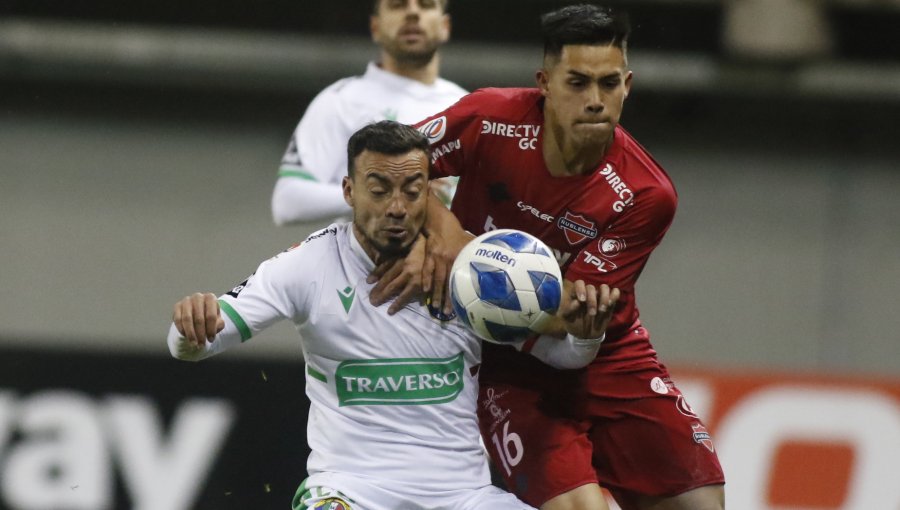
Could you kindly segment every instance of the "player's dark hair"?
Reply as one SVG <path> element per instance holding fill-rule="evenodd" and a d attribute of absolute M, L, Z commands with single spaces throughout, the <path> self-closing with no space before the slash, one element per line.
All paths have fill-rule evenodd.
<path fill-rule="evenodd" d="M 545 14 L 541 18 L 541 27 L 544 43 L 544 57 L 560 58 L 564 45 L 612 45 L 626 51 L 631 28 L 627 14 L 610 8 L 589 4 L 578 4 L 564 7 Z"/>
<path fill-rule="evenodd" d="M 400 155 L 417 149 L 428 155 L 430 150 L 429 142 L 426 136 L 413 127 L 390 120 L 385 120 L 367 125 L 353 134 L 349 139 L 347 148 L 348 162 L 348 176 L 353 178 L 355 169 L 355 158 L 365 150 L 386 155 Z"/>
<path fill-rule="evenodd" d="M 372 15 L 378 15 L 380 5 L 383 0 L 374 0 L 372 6 Z M 442 11 L 446 13 L 448 9 L 450 0 L 434 0 L 440 4 Z M 418 1 L 414 0 L 412 1 Z"/>

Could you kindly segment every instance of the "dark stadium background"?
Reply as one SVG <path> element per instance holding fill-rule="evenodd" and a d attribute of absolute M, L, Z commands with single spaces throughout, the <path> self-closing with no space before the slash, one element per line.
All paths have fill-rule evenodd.
<path fill-rule="evenodd" d="M 67 483 L 65 464 L 46 474 L 23 471 L 21 460 L 33 448 L 62 446 L 80 421 L 61 412 L 44 429 L 28 421 L 46 396 L 60 391 L 101 426 L 113 396 L 151 402 L 165 439 L 170 440 L 180 408 L 197 398 L 226 402 L 238 413 L 196 488 L 190 509 L 286 508 L 302 474 L 306 452 L 302 362 L 294 331 L 282 326 L 235 351 L 198 365 L 171 361 L 163 344 L 172 302 L 194 290 L 226 291 L 252 271 L 258 263 L 322 225 L 276 229 L 269 216 L 269 198 L 283 147 L 305 107 L 317 91 L 340 77 L 359 73 L 374 53 L 367 34 L 368 1 L 98 1 L 0 0 L 0 348 L 0 510 L 41 509 L 40 497 L 19 499 L 20 480 Z M 648 266 L 638 288 L 642 313 L 656 346 L 698 409 L 708 391 L 707 424 L 726 427 L 740 395 L 769 386 L 827 391 L 836 403 L 845 394 L 861 400 L 886 396 L 887 416 L 900 417 L 900 314 L 895 313 L 900 282 L 900 143 L 900 2 L 893 0 L 821 0 L 816 4 L 827 27 L 827 46 L 804 54 L 755 52 L 727 42 L 728 0 L 614 0 L 629 11 L 634 28 L 630 55 L 637 76 L 622 122 L 660 160 L 674 178 L 681 200 L 674 226 Z M 452 0 L 453 38 L 444 52 L 443 75 L 466 87 L 530 85 L 538 59 L 538 14 L 563 3 L 546 0 Z M 109 509 L 139 508 L 111 431 L 103 427 L 103 455 L 115 489 L 102 499 Z M 729 500 L 729 508 L 855 508 L 849 495 L 785 494 L 771 488 L 765 505 Z M 880 436 L 884 451 L 900 455 L 900 426 Z M 848 427 L 861 430 L 875 418 L 853 416 Z M 813 470 L 797 480 L 835 480 Z M 884 498 L 882 508 L 895 510 L 900 502 Z M 76 499 L 61 508 L 90 509 Z M 732 495 L 741 493 L 737 476 L 730 481 Z M 846 474 L 847 488 L 859 481 Z"/>

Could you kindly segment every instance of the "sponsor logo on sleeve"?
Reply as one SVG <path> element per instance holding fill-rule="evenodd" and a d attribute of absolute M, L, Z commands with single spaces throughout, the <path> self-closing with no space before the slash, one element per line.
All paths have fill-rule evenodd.
<path fill-rule="evenodd" d="M 619 267 L 614 263 L 610 261 L 596 256 L 585 250 L 582 252 L 584 256 L 584 262 L 594 266 L 600 273 L 607 273 L 615 270 Z"/>
<path fill-rule="evenodd" d="M 421 127 L 419 129 L 427 138 L 430 144 L 434 144 L 445 137 L 447 124 L 446 116 L 441 116 L 441 117 L 434 119 Z"/>
<path fill-rule="evenodd" d="M 626 248 L 626 244 L 624 240 L 618 237 L 602 237 L 598 243 L 598 247 L 601 254 L 605 257 L 610 258 L 614 258 Z"/>
<path fill-rule="evenodd" d="M 683 395 L 678 395 L 676 403 L 676 409 L 682 414 L 689 417 L 694 418 L 698 418 L 696 413 L 688 403 Z"/>
<path fill-rule="evenodd" d="M 444 156 L 461 148 L 461 143 L 459 139 L 458 139 L 445 143 L 433 149 L 431 153 L 431 160 L 432 164 L 436 162 L 439 158 Z"/>
<path fill-rule="evenodd" d="M 293 136 L 289 143 L 289 145 L 282 159 L 282 165 L 294 166 L 298 167 L 302 166 L 302 162 L 300 156 L 296 140 Z"/>
<path fill-rule="evenodd" d="M 248 282 L 253 275 L 252 273 L 251 275 L 230 290 L 226 294 L 234 298 L 238 298 L 239 294 L 248 286 Z"/>
<path fill-rule="evenodd" d="M 669 393 L 669 389 L 667 385 L 662 378 L 658 377 L 654 377 L 651 381 L 651 387 L 652 391 L 656 392 L 656 393 L 665 395 Z"/>

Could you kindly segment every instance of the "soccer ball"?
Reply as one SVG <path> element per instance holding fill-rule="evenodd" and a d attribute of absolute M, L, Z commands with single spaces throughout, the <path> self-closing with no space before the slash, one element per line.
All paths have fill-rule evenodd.
<path fill-rule="evenodd" d="M 559 307 L 562 293 L 560 269 L 551 251 L 542 241 L 527 233 L 510 229 L 489 231 L 469 242 L 460 252 L 452 266 L 450 280 L 451 300 L 455 313 L 476 335 L 485 340 L 496 343 L 508 343 L 520 340 L 535 332 L 539 332 L 554 315 Z"/>

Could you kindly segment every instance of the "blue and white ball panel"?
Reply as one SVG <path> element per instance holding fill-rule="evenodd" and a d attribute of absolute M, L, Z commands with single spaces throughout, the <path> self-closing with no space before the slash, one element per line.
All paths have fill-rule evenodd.
<path fill-rule="evenodd" d="M 557 278 L 553 275 L 542 271 L 527 271 L 530 277 L 534 288 L 539 307 L 543 311 L 551 313 L 555 313 L 559 306 L 561 301 L 561 284 Z"/>
<path fill-rule="evenodd" d="M 506 229 L 489 232 L 486 237 L 481 243 L 490 244 L 503 247 L 516 253 L 527 253 L 536 254 L 544 256 L 551 256 L 544 246 L 535 238 L 519 231 Z"/>
<path fill-rule="evenodd" d="M 483 301 L 505 309 L 522 310 L 517 294 L 517 290 L 505 269 L 490 264 L 471 262 L 470 267 L 477 296 Z"/>
<path fill-rule="evenodd" d="M 450 296 L 453 309 L 456 315 L 465 326 L 471 329 L 472 325 L 469 319 L 467 310 L 465 305 L 459 301 L 459 294 L 456 290 L 456 279 L 457 277 L 455 273 L 452 273 L 451 282 L 451 289 Z"/>

